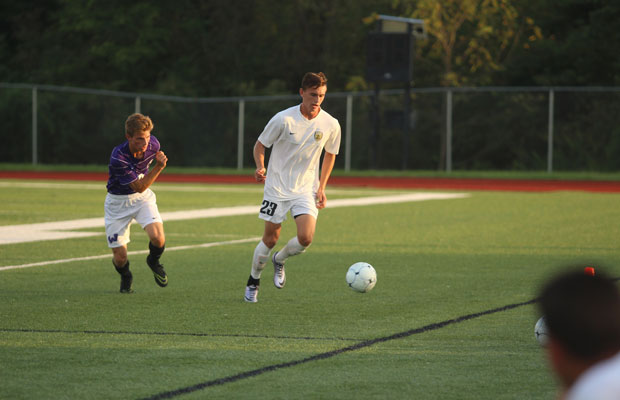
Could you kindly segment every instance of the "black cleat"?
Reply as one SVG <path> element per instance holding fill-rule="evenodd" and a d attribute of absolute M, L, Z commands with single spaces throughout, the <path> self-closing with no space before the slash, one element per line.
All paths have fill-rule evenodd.
<path fill-rule="evenodd" d="M 168 278 L 166 273 L 163 267 L 158 260 L 152 260 L 150 255 L 148 255 L 146 261 L 148 265 L 151 269 L 153 273 L 155 281 L 160 287 L 166 287 L 168 283 Z"/>
<path fill-rule="evenodd" d="M 131 271 L 126 274 L 121 276 L 120 293 L 125 293 L 129 294 L 130 293 L 134 293 L 132 282 L 133 281 Z"/>

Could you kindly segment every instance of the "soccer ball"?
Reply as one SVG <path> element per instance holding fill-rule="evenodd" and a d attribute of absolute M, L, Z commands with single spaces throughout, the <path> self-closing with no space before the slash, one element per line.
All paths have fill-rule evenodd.
<path fill-rule="evenodd" d="M 346 274 L 346 281 L 349 287 L 355 291 L 363 293 L 370 291 L 375 286 L 377 279 L 376 272 L 372 265 L 365 262 L 358 262 L 350 266 Z"/>
<path fill-rule="evenodd" d="M 541 317 L 537 322 L 535 325 L 535 329 L 534 330 L 535 336 L 538 342 L 541 346 L 546 346 L 548 341 L 548 335 L 544 317 Z"/>

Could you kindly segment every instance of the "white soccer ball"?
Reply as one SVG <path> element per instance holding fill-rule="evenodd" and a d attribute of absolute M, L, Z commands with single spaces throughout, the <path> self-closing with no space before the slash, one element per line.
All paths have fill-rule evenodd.
<path fill-rule="evenodd" d="M 542 317 L 536 322 L 534 330 L 535 336 L 538 342 L 541 346 L 546 346 L 548 341 L 548 334 L 546 325 L 544 317 Z"/>
<path fill-rule="evenodd" d="M 346 274 L 346 281 L 349 287 L 354 290 L 362 293 L 370 291 L 375 285 L 377 281 L 377 277 L 376 272 L 372 265 L 365 262 L 358 262 L 350 266 Z"/>

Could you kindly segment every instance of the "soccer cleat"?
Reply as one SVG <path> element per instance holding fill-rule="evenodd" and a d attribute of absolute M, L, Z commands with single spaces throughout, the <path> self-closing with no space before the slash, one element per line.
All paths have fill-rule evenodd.
<path fill-rule="evenodd" d="M 166 287 L 168 283 L 168 278 L 166 273 L 163 267 L 158 260 L 152 260 L 150 254 L 146 260 L 148 265 L 151 269 L 153 273 L 155 281 L 160 287 Z"/>
<path fill-rule="evenodd" d="M 132 276 L 131 272 L 127 272 L 129 273 L 125 275 L 121 275 L 120 293 L 132 293 L 134 292 L 132 284 Z"/>
<path fill-rule="evenodd" d="M 259 288 L 259 285 L 248 285 L 247 287 L 246 285 L 244 300 L 247 302 L 256 303 L 257 301 L 257 296 Z"/>
<path fill-rule="evenodd" d="M 279 253 L 277 252 L 273 255 L 272 260 L 272 262 L 274 266 L 274 285 L 279 289 L 283 288 L 286 282 L 286 277 L 285 273 L 284 264 L 276 261 L 276 255 Z"/>

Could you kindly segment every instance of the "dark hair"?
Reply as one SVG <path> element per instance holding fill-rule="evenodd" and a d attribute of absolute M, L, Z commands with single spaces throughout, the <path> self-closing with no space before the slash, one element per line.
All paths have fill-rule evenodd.
<path fill-rule="evenodd" d="M 308 72 L 303 76 L 301 84 L 301 88 L 304 90 L 311 88 L 316 88 L 327 85 L 327 78 L 323 72 L 313 73 L 315 72 Z"/>
<path fill-rule="evenodd" d="M 547 283 L 541 291 L 540 302 L 539 306 L 551 337 L 563 345 L 567 351 L 580 358 L 587 360 L 595 360 L 612 352 L 620 351 L 620 292 L 614 281 L 599 272 L 595 276 L 585 275 L 583 266 L 576 270 L 571 270 L 556 277 Z"/>

